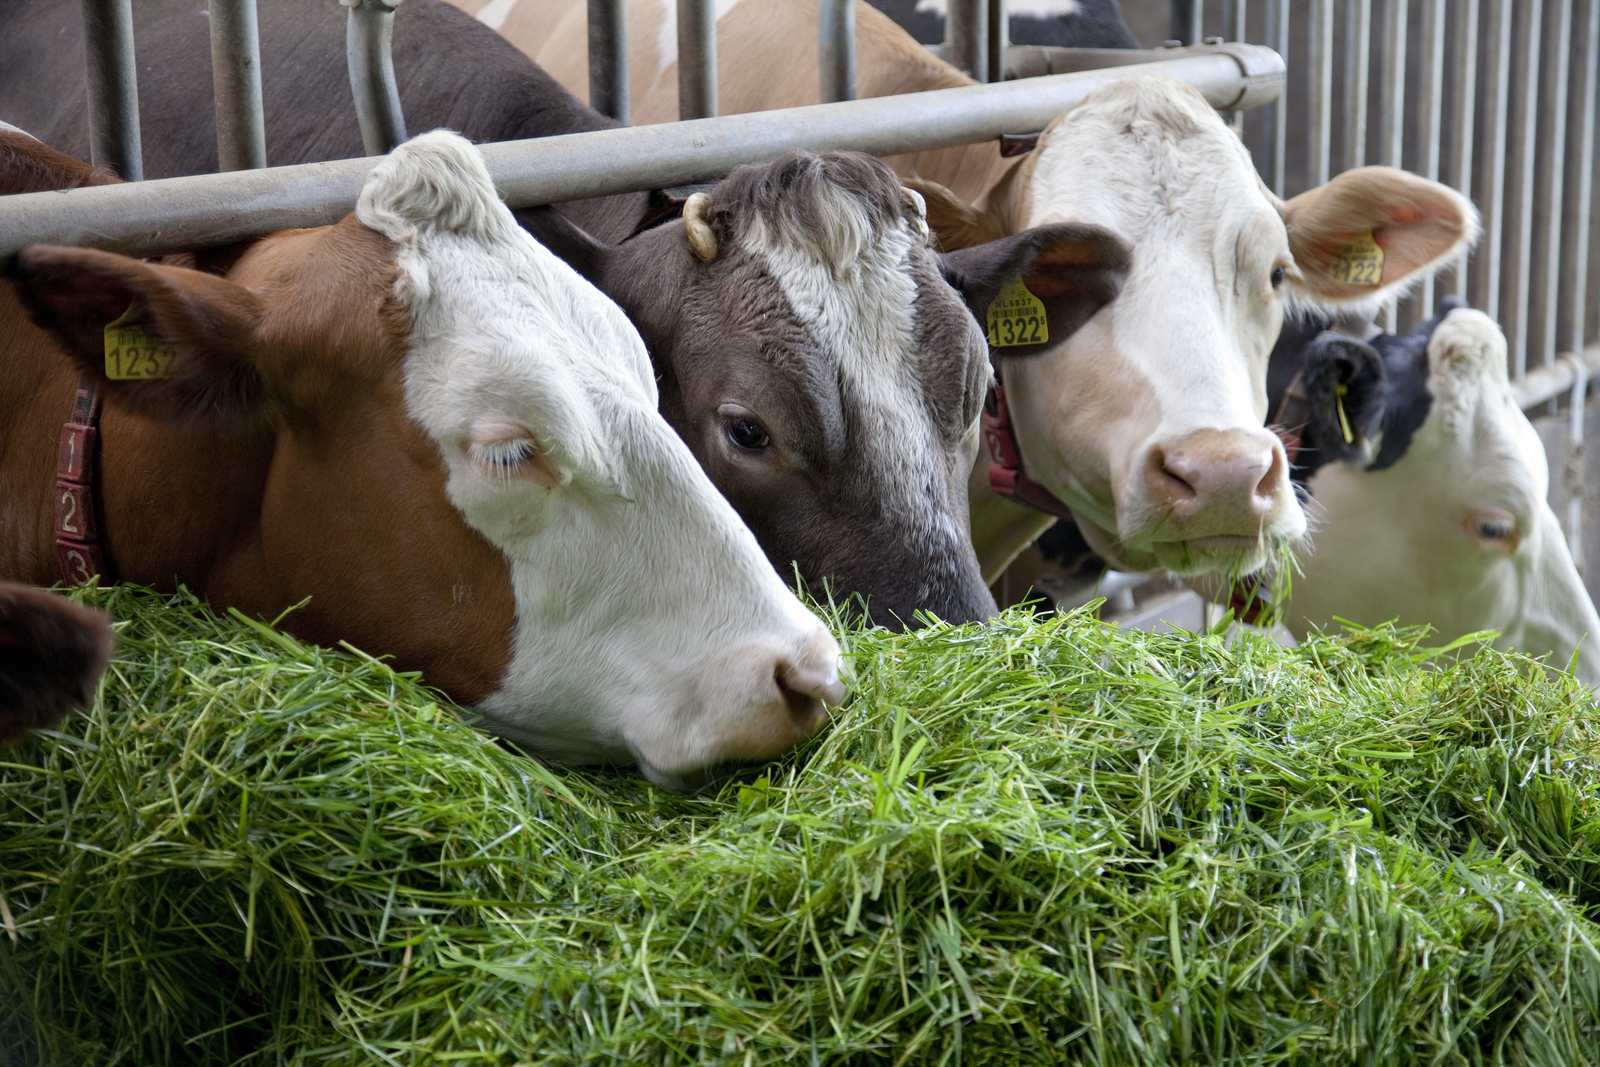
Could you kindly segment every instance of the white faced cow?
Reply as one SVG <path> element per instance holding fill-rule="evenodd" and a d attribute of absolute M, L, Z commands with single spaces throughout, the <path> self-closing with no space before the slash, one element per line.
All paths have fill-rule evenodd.
<path fill-rule="evenodd" d="M 1497 647 L 1541 656 L 1565 670 L 1577 652 L 1576 675 L 1588 686 L 1600 685 L 1600 620 L 1572 561 L 1558 522 L 1547 502 L 1548 470 L 1542 442 L 1513 397 L 1506 371 L 1506 340 L 1494 322 L 1478 311 L 1455 307 L 1407 335 L 1374 337 L 1369 344 L 1327 333 L 1305 340 L 1287 336 L 1274 354 L 1275 378 L 1294 377 L 1288 429 L 1299 432 L 1313 527 L 1310 552 L 1304 553 L 1283 618 L 1297 638 L 1342 619 L 1369 625 L 1391 620 L 1433 626 L 1445 640 L 1487 630 L 1498 631 Z"/>
<path fill-rule="evenodd" d="M 39 246 L 23 251 L 11 273 L 32 325 L 6 291 L 0 319 L 11 345 L 10 384 L 0 404 L 0 576 L 43 585 L 61 577 L 52 514 L 58 443 L 81 374 L 104 395 L 95 508 L 108 571 L 159 588 L 180 580 L 215 604 L 271 617 L 308 598 L 285 622 L 297 635 L 319 642 L 351 641 L 427 678 L 481 713 L 490 729 L 560 761 L 633 763 L 665 785 L 722 759 L 771 757 L 815 732 L 841 697 L 836 641 L 785 587 L 743 525 L 657 411 L 657 390 L 641 339 L 618 309 L 521 229 L 498 198 L 475 148 L 444 131 L 415 138 L 376 166 L 353 214 L 334 226 L 271 235 L 252 244 L 220 276 L 88 250 Z M 107 380 L 104 328 L 129 310 L 156 344 L 176 348 L 169 378 Z"/>
<path fill-rule="evenodd" d="M 967 247 L 1043 224 L 1071 221 L 1104 227 L 1133 245 L 1133 268 L 1120 295 L 1071 337 L 1040 352 L 995 349 L 1023 473 L 1070 507 L 1091 545 L 1124 567 L 1192 574 L 1255 570 L 1276 542 L 1293 541 L 1306 531 L 1280 443 L 1264 427 L 1266 362 L 1288 301 L 1326 307 L 1370 305 L 1468 244 L 1477 226 L 1471 204 L 1443 186 L 1382 167 L 1351 171 L 1284 204 L 1264 190 L 1240 141 L 1196 92 L 1168 78 L 1130 77 L 1101 87 L 1049 127 L 1019 167 L 988 144 L 917 153 L 889 160 L 927 198 L 928 218 L 944 249 Z M 757 111 L 816 101 L 815 4 L 806 0 L 738 0 L 719 20 L 719 94 L 723 112 Z M 973 84 L 868 6 L 857 5 L 858 93 L 870 96 Z M 635 122 L 675 118 L 676 55 L 665 49 L 670 3 L 629 11 Z M 980 460 L 971 487 L 973 542 L 989 579 L 1052 520 L 991 491 L 987 462 Z M 544 42 L 517 41 L 571 89 L 581 90 L 581 9 L 574 9 Z M 1385 254 L 1376 285 L 1340 283 L 1335 261 L 1368 235 Z"/>

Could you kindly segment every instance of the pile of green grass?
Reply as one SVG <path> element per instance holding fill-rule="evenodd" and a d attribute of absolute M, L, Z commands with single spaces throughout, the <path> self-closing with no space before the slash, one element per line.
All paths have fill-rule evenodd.
<path fill-rule="evenodd" d="M 1584 690 L 1526 660 L 1488 652 L 1424 671 L 1417 632 L 1371 630 L 1285 649 L 1248 635 L 1159 636 L 1107 629 L 1081 614 L 1043 621 L 1014 612 L 989 625 L 846 633 L 858 694 L 833 729 L 782 763 L 730 775 L 696 796 L 668 795 L 623 772 L 553 770 L 489 742 L 416 680 L 357 654 L 306 647 L 262 624 L 214 616 L 195 601 L 121 588 L 83 594 L 124 621 L 101 707 L 0 759 L 0 1064 L 16 1064 L 1050 1064 L 1600 1064 L 1600 806 L 1597 720 Z"/>

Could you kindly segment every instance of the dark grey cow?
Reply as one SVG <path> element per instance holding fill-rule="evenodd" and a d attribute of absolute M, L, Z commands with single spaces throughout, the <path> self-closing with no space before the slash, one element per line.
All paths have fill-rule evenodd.
<path fill-rule="evenodd" d="M 978 417 L 992 375 L 981 320 L 1003 284 L 1020 275 L 1048 308 L 1050 337 L 1067 337 L 1119 291 L 1130 260 L 1126 245 L 1102 228 L 1078 224 L 1048 226 L 945 256 L 927 248 L 921 204 L 880 161 L 852 153 L 794 154 L 771 164 L 741 168 L 710 193 L 691 199 L 683 218 L 612 247 L 596 240 L 551 211 L 523 212 L 522 224 L 619 303 L 640 329 L 660 380 L 661 409 L 782 571 L 796 563 L 818 593 L 824 577 L 843 590 L 870 591 L 873 619 L 895 626 L 920 607 L 948 619 L 982 617 L 994 609 L 973 557 L 967 521 L 966 481 L 978 446 Z"/>
<path fill-rule="evenodd" d="M 617 123 L 579 102 L 496 32 L 440 0 L 407 0 L 394 21 L 393 54 L 402 105 L 410 132 L 450 128 L 479 144 L 609 128 Z M 346 9 L 332 0 L 258 0 L 268 163 L 283 165 L 363 156 L 364 152 L 352 102 L 345 56 Z M 144 169 L 147 178 L 214 172 L 217 167 L 208 17 L 205 0 L 139 0 L 134 9 Z M 66 153 L 89 158 L 81 4 L 59 0 L 0 0 L 0 117 Z M 627 235 L 651 212 L 651 194 L 636 193 L 565 205 L 561 209 L 594 233 L 616 241 Z"/>
<path fill-rule="evenodd" d="M 58 596 L 21 584 L 0 581 L 0 745 L 18 740 L 31 730 L 43 728 L 92 701 L 99 678 L 109 661 L 113 640 L 108 617 L 103 612 L 76 605 Z"/>

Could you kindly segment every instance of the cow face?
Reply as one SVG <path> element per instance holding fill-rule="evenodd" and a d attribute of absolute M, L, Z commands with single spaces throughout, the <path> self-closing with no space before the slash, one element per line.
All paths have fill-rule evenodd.
<path fill-rule="evenodd" d="M 1025 241 L 1012 240 L 947 262 L 928 248 L 922 203 L 881 162 L 850 153 L 796 154 L 764 166 L 742 168 L 712 191 L 689 200 L 684 217 L 612 248 L 596 245 L 554 214 L 523 215 L 524 223 L 576 262 L 624 307 L 641 330 L 660 376 L 662 412 L 750 527 L 780 573 L 798 573 L 819 595 L 828 583 L 836 595 L 864 594 L 874 621 L 898 628 L 922 610 L 955 622 L 987 617 L 995 607 L 976 564 L 967 521 L 967 478 L 979 446 L 978 421 L 991 374 L 986 345 L 967 303 L 987 304 L 1006 277 L 1037 266 L 1039 288 L 1051 301 L 1051 329 L 1068 332 L 1113 295 L 1127 264 L 1122 243 L 1094 227 L 1060 227 Z"/>
<path fill-rule="evenodd" d="M 1432 332 L 1424 353 L 1414 345 L 1387 346 L 1391 382 L 1426 381 L 1426 394 L 1393 397 L 1375 462 L 1365 467 L 1336 462 L 1324 465 L 1310 480 L 1313 517 L 1312 551 L 1304 556 L 1285 621 L 1300 636 L 1339 617 L 1370 625 L 1393 619 L 1409 624 L 1431 624 L 1445 640 L 1484 630 L 1500 631 L 1496 645 L 1536 655 L 1551 654 L 1552 664 L 1565 668 L 1578 649 L 1578 675 L 1589 685 L 1600 683 L 1600 657 L 1594 653 L 1600 621 L 1571 560 L 1557 520 L 1547 504 L 1548 470 L 1541 440 L 1514 400 L 1506 375 L 1506 342 L 1495 323 L 1479 311 L 1451 310 Z M 1413 368 L 1397 365 L 1409 355 Z"/>
<path fill-rule="evenodd" d="M 259 528 L 225 575 L 207 578 L 217 600 L 272 613 L 309 597 L 286 625 L 314 641 L 352 640 L 475 704 L 490 729 L 557 760 L 634 762 L 663 784 L 721 759 L 771 757 L 817 730 L 841 695 L 836 642 L 771 571 L 754 540 L 656 411 L 656 389 L 642 344 L 619 310 L 514 224 L 470 144 L 444 132 L 416 137 L 376 167 L 353 215 L 336 226 L 266 238 L 241 256 L 225 278 L 83 250 L 38 248 L 23 253 L 18 269 L 24 297 L 91 374 L 103 374 L 101 329 L 136 300 L 148 331 L 179 349 L 169 379 L 106 383 L 108 407 L 136 408 L 148 419 L 257 422 L 269 461 L 259 490 Z"/>
<path fill-rule="evenodd" d="M 1168 78 L 1136 76 L 1103 86 L 1047 129 L 1034 153 L 991 196 L 987 214 L 947 202 L 929 216 L 943 236 L 942 218 L 952 218 L 958 244 L 989 233 L 1070 220 L 1101 225 L 1132 244 L 1134 266 L 1120 295 L 1066 342 L 1027 360 L 1000 359 L 1012 418 L 1028 474 L 1070 505 L 1089 543 L 1123 566 L 1192 575 L 1213 571 L 1249 572 L 1262 564 L 1274 542 L 1292 541 L 1306 530 L 1281 444 L 1264 426 L 1266 363 L 1289 300 L 1325 307 L 1372 303 L 1411 276 L 1461 247 L 1473 226 L 1470 204 L 1444 187 L 1379 167 L 1353 172 L 1285 204 L 1263 188 L 1241 143 L 1194 90 Z M 1370 285 L 1338 280 L 1366 231 L 1386 255 Z"/>

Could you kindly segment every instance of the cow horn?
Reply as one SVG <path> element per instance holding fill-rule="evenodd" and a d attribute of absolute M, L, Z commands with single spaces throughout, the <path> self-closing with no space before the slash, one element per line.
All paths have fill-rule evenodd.
<path fill-rule="evenodd" d="M 925 243 L 930 240 L 930 232 L 927 217 L 927 206 L 924 197 L 917 190 L 902 186 L 904 192 L 908 195 L 912 205 L 915 217 L 914 226 Z"/>
<path fill-rule="evenodd" d="M 688 198 L 683 208 L 683 218 L 689 242 L 696 255 L 703 261 L 709 263 L 715 259 L 719 251 L 717 238 L 705 219 L 705 212 L 710 199 L 706 193 L 695 193 Z"/>

